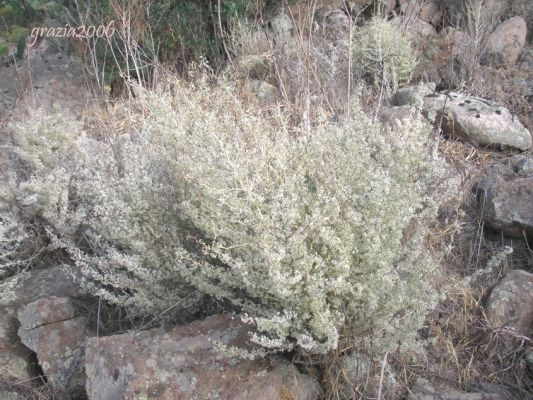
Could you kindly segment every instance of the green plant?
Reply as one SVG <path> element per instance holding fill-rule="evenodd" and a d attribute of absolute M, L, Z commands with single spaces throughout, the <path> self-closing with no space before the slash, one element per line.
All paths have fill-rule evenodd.
<path fill-rule="evenodd" d="M 167 91 L 149 92 L 138 89 L 136 95 L 146 122 L 139 133 L 120 137 L 112 144 L 79 137 L 54 155 L 58 163 L 40 163 L 28 181 L 19 182 L 14 198 L 26 212 L 43 216 L 53 245 L 67 250 L 82 273 L 85 287 L 113 302 L 123 304 L 141 313 L 200 311 L 207 301 L 256 325 L 257 333 L 252 338 L 267 350 L 296 349 L 309 353 L 325 353 L 337 347 L 344 331 L 362 346 L 377 346 L 381 350 L 415 346 L 417 333 L 434 301 L 429 282 L 435 268 L 435 258 L 425 249 L 424 240 L 436 211 L 435 183 L 442 179 L 441 165 L 430 149 L 428 125 L 415 118 L 406 120 L 394 130 L 373 123 L 355 106 L 351 120 L 335 123 L 319 117 L 309 133 L 304 127 L 290 125 L 290 115 L 280 109 L 269 116 L 241 103 L 227 84 L 212 89 L 202 80 L 189 87 L 176 81 Z M 26 136 L 34 130 L 35 122 L 27 121 L 12 132 Z M 48 125 L 52 138 L 64 131 L 59 118 L 57 125 Z"/>
<path fill-rule="evenodd" d="M 153 71 L 161 64 L 177 72 L 185 73 L 189 62 L 204 59 L 215 65 L 225 57 L 224 48 L 225 33 L 232 20 L 242 19 L 257 12 L 260 6 L 260 1 L 252 2 L 241 0 L 200 1 L 194 0 L 144 0 L 140 2 L 109 0 L 100 0 L 93 2 L 77 2 L 77 12 L 73 24 L 98 25 L 105 21 L 116 21 L 116 33 L 107 40 L 96 38 L 89 38 L 86 43 L 89 57 L 88 62 L 101 90 L 105 84 L 117 83 L 120 78 L 136 80 L 143 85 L 151 86 L 155 79 Z"/>
<path fill-rule="evenodd" d="M 408 32 L 403 31 L 398 20 L 389 20 L 380 16 L 375 16 L 355 33 L 352 53 L 356 72 L 361 76 L 365 77 L 378 86 L 383 86 L 395 90 L 398 86 L 409 82 L 417 62 L 417 55 L 409 40 Z"/>

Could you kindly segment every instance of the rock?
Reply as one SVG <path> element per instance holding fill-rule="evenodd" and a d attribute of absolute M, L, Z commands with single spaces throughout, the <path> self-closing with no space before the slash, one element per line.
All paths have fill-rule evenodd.
<path fill-rule="evenodd" d="M 325 37 L 331 40 L 337 40 L 345 35 L 349 32 L 351 21 L 348 15 L 342 9 L 328 7 L 324 7 L 316 11 L 315 24 L 320 27 Z"/>
<path fill-rule="evenodd" d="M 86 350 L 86 387 L 89 400 L 120 399 L 128 400 L 150 398 L 162 400 L 181 399 L 255 399 L 259 400 L 274 399 L 294 399 L 309 400 L 318 398 L 318 386 L 312 378 L 301 374 L 287 361 L 281 359 L 257 360 L 244 359 L 221 350 L 219 345 L 250 350 L 248 342 L 249 328 L 238 320 L 222 315 L 216 315 L 203 320 L 176 327 L 170 330 L 158 329 L 105 337 L 89 339 Z"/>
<path fill-rule="evenodd" d="M 12 377 L 19 381 L 23 381 L 33 378 L 33 363 L 30 350 L 22 344 L 17 332 L 19 327 L 17 312 L 24 306 L 42 297 L 55 296 L 80 297 L 81 293 L 71 277 L 59 265 L 45 269 L 33 270 L 23 272 L 2 282 L 0 286 L 0 376 Z"/>
<path fill-rule="evenodd" d="M 511 86 L 512 90 L 516 93 L 527 98 L 531 98 L 533 95 L 533 69 L 531 69 L 532 72 L 525 72 L 516 74 L 513 79 L 508 82 Z"/>
<path fill-rule="evenodd" d="M 47 39 L 43 39 L 33 47 L 27 48 L 25 56 L 16 64 L 0 67 L 0 114 L 10 111 L 15 107 L 14 113 L 20 111 L 26 111 L 38 108 L 52 109 L 56 105 L 74 112 L 82 111 L 91 97 L 90 93 L 85 84 L 82 63 L 78 58 L 67 54 Z"/>
<path fill-rule="evenodd" d="M 347 399 L 359 398 L 360 394 L 356 388 L 366 387 L 365 398 L 376 398 L 379 391 L 381 366 L 379 362 L 374 365 L 372 361 L 368 356 L 358 353 L 351 354 L 342 356 L 340 360 L 338 378 L 338 384 L 340 388 L 340 398 Z M 396 394 L 398 387 L 394 375 L 387 365 L 384 371 L 384 378 L 382 386 L 382 394 L 383 398 L 392 399 L 399 398 Z"/>
<path fill-rule="evenodd" d="M 486 225 L 507 235 L 514 237 L 524 237 L 524 234 L 529 235 L 533 234 L 533 178 L 520 178 L 507 182 L 501 182 L 494 184 L 482 199 L 482 217 Z"/>
<path fill-rule="evenodd" d="M 379 111 L 378 118 L 380 122 L 394 126 L 397 122 L 408 118 L 412 118 L 413 116 L 417 115 L 417 111 L 415 107 L 410 105 L 402 105 L 404 106 L 390 107 L 381 107 Z"/>
<path fill-rule="evenodd" d="M 18 313 L 18 317 L 21 330 L 28 331 L 41 326 L 74 318 L 75 316 L 75 310 L 71 299 L 67 298 L 60 298 L 54 296 L 47 298 L 43 298 L 29 304 Z"/>
<path fill-rule="evenodd" d="M 461 21 L 461 19 L 466 17 L 467 13 L 466 7 L 467 3 L 466 0 L 435 0 L 440 6 L 443 11 L 448 15 L 449 21 L 452 25 L 458 25 Z M 495 18 L 502 16 L 507 10 L 509 6 L 509 0 L 484 0 L 483 7 L 487 10 L 487 14 Z"/>
<path fill-rule="evenodd" d="M 516 329 L 519 334 L 530 336 L 533 332 L 533 274 L 527 272 L 522 270 L 511 270 L 503 279 L 498 282 L 492 290 L 486 304 L 485 310 L 488 321 L 495 326 L 506 326 Z"/>
<path fill-rule="evenodd" d="M 414 83 L 433 83 L 438 86 L 442 81 L 442 77 L 435 66 L 432 62 L 425 60 L 427 61 L 422 61 L 417 64 L 413 73 L 413 77 L 411 81 Z"/>
<path fill-rule="evenodd" d="M 501 175 L 493 173 L 486 177 L 485 177 L 473 186 L 472 190 L 475 195 L 478 202 L 482 202 L 484 198 L 488 195 L 490 189 L 496 184 L 501 183 L 506 181 Z"/>
<path fill-rule="evenodd" d="M 276 87 L 264 81 L 258 80 L 251 80 L 247 85 L 248 90 L 255 96 L 259 104 L 263 106 L 271 104 L 275 102 L 281 98 L 280 90 Z"/>
<path fill-rule="evenodd" d="M 437 389 L 430 383 L 426 380 L 420 378 L 415 385 L 410 390 L 411 393 L 409 397 L 410 400 L 433 400 L 437 399 L 442 400 L 506 400 L 507 397 L 498 393 L 489 393 L 485 392 L 477 393 L 469 393 L 458 391 L 450 387 L 446 386 Z"/>
<path fill-rule="evenodd" d="M 438 3 L 434 1 L 430 1 L 423 3 L 419 11 L 418 18 L 421 20 L 428 23 L 436 24 L 439 19 L 437 15 L 441 15 L 440 8 Z"/>
<path fill-rule="evenodd" d="M 492 101 L 456 93 L 450 92 L 424 97 L 424 114 L 431 120 L 439 124 L 442 120 L 442 130 L 450 136 L 462 138 L 478 146 L 499 145 L 526 151 L 532 147 L 532 138 L 530 132 L 505 108 Z"/>
<path fill-rule="evenodd" d="M 515 173 L 519 174 L 521 176 L 526 177 L 533 176 L 533 158 L 532 154 L 527 156 L 520 156 L 516 157 L 514 161 L 512 166 Z"/>
<path fill-rule="evenodd" d="M 398 106 L 410 105 L 415 106 L 423 106 L 423 98 L 434 93 L 436 87 L 435 83 L 431 82 L 429 83 L 409 86 L 398 89 L 394 96 L 394 103 Z"/>
<path fill-rule="evenodd" d="M 86 319 L 82 317 L 75 318 L 76 313 L 71 298 L 48 297 L 39 299 L 20 310 L 18 314 L 20 323 L 19 333 L 22 343 L 35 352 L 39 363 L 50 384 L 57 390 L 63 391 L 70 396 L 82 393 L 85 381 L 83 367 L 84 346 L 89 333 L 86 327 Z"/>
<path fill-rule="evenodd" d="M 527 29 L 526 21 L 520 16 L 516 16 L 501 23 L 491 35 L 487 39 L 486 59 L 489 64 L 495 67 L 514 65 L 519 57 L 526 43 Z"/>
<path fill-rule="evenodd" d="M 346 2 L 346 3 L 352 15 L 362 15 L 366 18 L 370 17 L 379 10 L 385 13 L 388 13 L 392 11 L 396 5 L 397 1 L 395 0 L 350 0 Z"/>
<path fill-rule="evenodd" d="M 404 15 L 409 16 L 417 15 L 418 11 L 419 11 L 420 5 L 418 1 L 416 0 L 397 0 L 397 3 L 399 7 L 400 12 Z"/>
<path fill-rule="evenodd" d="M 413 43 L 415 48 L 422 51 L 428 44 L 431 40 L 437 36 L 437 32 L 433 26 L 427 22 L 424 21 L 417 18 L 413 18 L 408 21 L 408 29 L 411 36 L 412 43 Z"/>
<path fill-rule="evenodd" d="M 524 49 L 519 60 L 518 65 L 519 68 L 525 71 L 533 71 L 533 47 L 529 47 Z"/>
<path fill-rule="evenodd" d="M 24 395 L 14 390 L 4 390 L 0 388 L 0 398 L 3 400 L 28 400 L 28 398 Z"/>
<path fill-rule="evenodd" d="M 448 65 L 452 58 L 452 53 L 454 45 L 453 40 L 453 34 L 455 30 L 449 27 L 448 26 L 427 42 L 423 48 L 422 57 L 423 55 L 423 61 L 428 61 L 438 70 L 439 70 Z"/>

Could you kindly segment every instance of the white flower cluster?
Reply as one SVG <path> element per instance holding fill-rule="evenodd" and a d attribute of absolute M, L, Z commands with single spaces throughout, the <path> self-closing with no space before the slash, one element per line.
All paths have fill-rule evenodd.
<path fill-rule="evenodd" d="M 16 197 L 35 214 L 42 215 L 54 244 L 66 248 L 83 274 L 85 287 L 109 300 L 121 303 L 141 312 L 196 311 L 212 301 L 244 316 L 258 328 L 253 339 L 268 350 L 295 349 L 321 354 L 336 348 L 340 339 L 349 334 L 365 345 L 378 345 L 384 350 L 414 344 L 417 332 L 434 301 L 429 284 L 436 262 L 423 246 L 429 225 L 436 215 L 436 200 L 432 185 L 441 179 L 442 166 L 429 148 L 430 128 L 415 117 L 392 129 L 372 122 L 356 107 L 349 122 L 330 122 L 325 118 L 317 119 L 310 132 L 291 123 L 289 114 L 281 108 L 265 112 L 240 102 L 229 85 L 221 84 L 215 88 L 201 83 L 191 87 L 178 82 L 165 91 L 136 93 L 146 118 L 142 130 L 106 143 L 82 137 L 62 146 L 61 156 L 34 170 L 32 175 L 18 184 Z M 49 125 L 52 137 L 64 128 L 59 115 L 57 125 Z"/>

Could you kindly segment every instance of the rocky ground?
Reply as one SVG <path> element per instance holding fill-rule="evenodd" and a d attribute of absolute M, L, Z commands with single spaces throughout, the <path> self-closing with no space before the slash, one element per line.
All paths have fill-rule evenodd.
<path fill-rule="evenodd" d="M 105 400 L 122 399 L 289 399 L 308 400 L 324 398 L 322 375 L 314 368 L 293 363 L 287 355 L 273 355 L 255 361 L 239 357 L 232 347 L 252 349 L 247 341 L 248 327 L 229 316 L 217 315 L 170 329 L 152 328 L 150 321 L 139 330 L 105 329 L 100 320 L 102 304 L 82 292 L 61 266 L 52 264 L 46 268 L 27 270 L 0 282 L 0 399 L 15 400 L 44 398 Z M 415 400 L 496 400 L 533 398 L 533 253 L 529 247 L 533 236 L 533 159 L 532 150 L 533 48 L 530 27 L 522 15 L 513 16 L 498 25 L 487 41 L 487 61 L 470 79 L 487 79 L 486 85 L 476 90 L 453 87 L 452 81 L 466 72 L 470 36 L 455 28 L 439 26 L 442 13 L 456 13 L 454 1 L 428 1 L 410 21 L 423 55 L 413 84 L 401 88 L 380 108 L 378 118 L 392 124 L 421 112 L 448 143 L 458 143 L 471 154 L 483 154 L 483 163 L 467 164 L 465 158 L 454 166 L 465 179 L 465 187 L 473 187 L 468 201 L 486 233 L 503 243 L 518 243 L 525 249 L 523 258 L 485 292 L 482 304 L 487 323 L 493 328 L 508 331 L 523 342 L 519 360 L 508 368 L 522 368 L 527 371 L 520 390 L 513 391 L 503 385 L 488 384 L 466 391 L 465 386 L 420 376 L 402 396 Z M 36 105 L 52 107 L 56 104 L 82 112 L 91 96 L 83 87 L 80 61 L 43 41 L 20 64 L 0 66 L 1 108 L 6 115 L 22 115 Z M 350 354 L 339 360 L 343 373 L 337 381 L 345 398 L 359 398 L 356 388 L 367 385 L 374 398 L 399 398 L 400 393 L 393 373 L 384 367 L 375 377 L 369 374 L 369 361 L 364 355 Z M 273 83 L 253 79 L 249 88 L 266 106 L 282 96 Z M 347 16 L 337 8 L 322 9 L 324 24 L 346 24 Z M 3 173 L 10 167 L 8 139 L 4 136 L 1 163 Z M 390 9 L 408 8 L 411 4 L 408 0 L 388 1 Z"/>

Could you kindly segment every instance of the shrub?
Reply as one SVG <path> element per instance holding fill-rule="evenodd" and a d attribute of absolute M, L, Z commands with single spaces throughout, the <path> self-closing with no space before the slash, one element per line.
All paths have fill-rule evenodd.
<path fill-rule="evenodd" d="M 315 121 L 311 131 L 290 124 L 290 116 L 281 108 L 268 115 L 240 102 L 228 85 L 211 88 L 204 82 L 189 87 L 177 82 L 167 91 L 136 93 L 145 116 L 144 128 L 135 134 L 120 137 L 113 143 L 102 143 L 80 136 L 64 154 L 69 160 L 34 172 L 32 190 L 54 194 L 47 203 L 33 211 L 46 216 L 47 228 L 55 245 L 67 249 L 83 274 L 84 286 L 105 298 L 143 313 L 196 311 L 211 302 L 254 323 L 258 331 L 252 338 L 268 350 L 295 349 L 321 354 L 336 348 L 342 335 L 349 331 L 363 346 L 376 345 L 382 350 L 414 345 L 417 332 L 434 300 L 429 282 L 437 262 L 425 249 L 424 240 L 436 211 L 434 185 L 441 176 L 440 163 L 430 148 L 428 126 L 415 118 L 400 123 L 394 130 L 372 123 L 355 105 L 351 120 L 334 123 L 323 118 Z M 16 190 L 18 202 L 27 204 L 33 195 L 27 182 L 21 182 Z M 50 124 L 48 133 L 53 137 L 64 129 L 61 125 Z M 30 120 L 13 134 L 32 130 L 36 123 Z"/>
<path fill-rule="evenodd" d="M 73 10 L 76 15 L 73 25 L 98 25 L 112 21 L 116 22 L 116 29 L 112 39 L 87 38 L 86 48 L 82 55 L 90 57 L 86 61 L 92 67 L 92 71 L 102 90 L 105 84 L 120 83 L 120 78 L 130 78 L 150 87 L 158 77 L 156 67 L 161 64 L 174 71 L 184 72 L 189 62 L 206 59 L 215 66 L 225 57 L 223 42 L 226 28 L 233 21 L 257 14 L 263 5 L 262 1 L 226 0 L 215 2 L 204 0 L 150 0 L 134 1 L 98 0 L 93 2 L 80 2 L 78 8 Z"/>
<path fill-rule="evenodd" d="M 402 29 L 398 20 L 388 20 L 383 17 L 375 16 L 356 33 L 353 48 L 354 65 L 358 67 L 358 73 L 368 78 L 378 86 L 383 85 L 387 88 L 396 89 L 398 85 L 408 83 L 417 64 L 417 56 L 408 38 L 408 33 Z"/>

